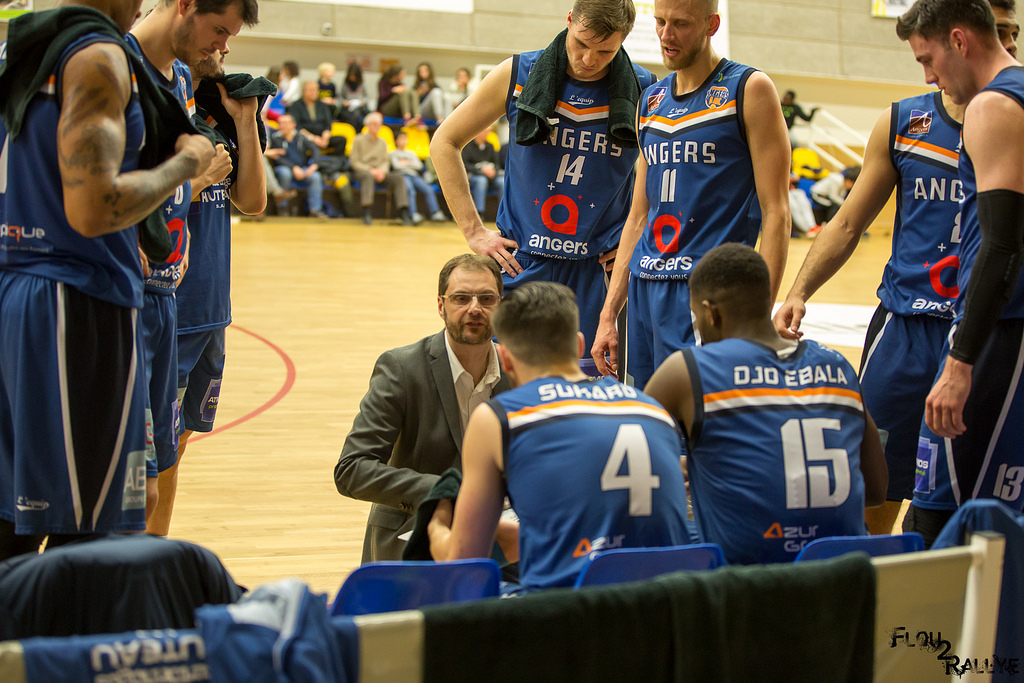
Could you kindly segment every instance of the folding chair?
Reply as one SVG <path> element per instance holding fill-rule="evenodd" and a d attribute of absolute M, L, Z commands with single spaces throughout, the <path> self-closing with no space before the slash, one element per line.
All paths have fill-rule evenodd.
<path fill-rule="evenodd" d="M 643 580 L 659 575 L 679 571 L 707 570 L 726 565 L 724 555 L 720 545 L 709 543 L 680 546 L 651 548 L 614 549 L 598 554 L 587 563 L 577 580 L 574 588 Z"/>
<path fill-rule="evenodd" d="M 915 531 L 896 535 L 848 536 L 827 537 L 810 541 L 798 554 L 794 561 L 817 560 L 826 559 L 852 552 L 863 551 L 874 557 L 921 551 L 925 549 L 923 537 Z"/>
<path fill-rule="evenodd" d="M 340 588 L 331 610 L 332 616 L 369 614 L 412 609 L 427 605 L 475 600 L 500 595 L 500 566 L 492 559 L 468 559 L 442 563 L 426 562 L 381 562 L 362 565 L 351 573 Z"/>

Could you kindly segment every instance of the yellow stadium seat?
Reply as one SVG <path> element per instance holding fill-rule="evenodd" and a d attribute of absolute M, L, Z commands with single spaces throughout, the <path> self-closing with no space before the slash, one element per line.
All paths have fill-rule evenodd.
<path fill-rule="evenodd" d="M 429 157 L 429 152 L 430 138 L 428 132 L 424 129 L 414 126 L 402 127 L 402 131 L 407 135 L 408 141 L 407 149 L 417 154 L 420 159 L 424 161 Z"/>
<path fill-rule="evenodd" d="M 496 132 L 492 130 L 487 135 L 486 141 L 492 145 L 496 151 L 500 151 L 501 146 L 500 141 L 498 137 Z"/>
<path fill-rule="evenodd" d="M 334 136 L 342 136 L 346 138 L 346 144 L 345 155 L 348 156 L 351 152 L 352 143 L 356 133 L 354 126 L 345 122 L 332 122 L 331 135 Z"/>
<path fill-rule="evenodd" d="M 792 153 L 792 172 L 801 177 L 816 180 L 820 179 L 827 175 L 829 171 L 823 167 L 819 155 L 811 149 L 796 147 Z"/>

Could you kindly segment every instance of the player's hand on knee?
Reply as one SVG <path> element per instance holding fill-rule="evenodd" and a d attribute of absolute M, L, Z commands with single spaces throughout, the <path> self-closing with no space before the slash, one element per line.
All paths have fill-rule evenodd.
<path fill-rule="evenodd" d="M 805 306 L 802 301 L 794 299 L 787 299 L 780 307 L 773 318 L 773 322 L 778 333 L 781 337 L 791 340 L 799 340 L 804 334 L 799 330 L 800 324 L 806 312 Z"/>

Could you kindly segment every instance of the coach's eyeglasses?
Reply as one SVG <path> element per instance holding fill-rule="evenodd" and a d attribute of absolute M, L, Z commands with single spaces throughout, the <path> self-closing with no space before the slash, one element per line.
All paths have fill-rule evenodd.
<path fill-rule="evenodd" d="M 501 298 L 498 294 L 490 293 L 482 293 L 478 294 L 472 293 L 457 292 L 449 295 L 442 295 L 441 298 L 446 299 L 455 306 L 462 307 L 469 305 L 475 297 L 481 307 L 486 308 L 493 308 L 500 302 Z"/>

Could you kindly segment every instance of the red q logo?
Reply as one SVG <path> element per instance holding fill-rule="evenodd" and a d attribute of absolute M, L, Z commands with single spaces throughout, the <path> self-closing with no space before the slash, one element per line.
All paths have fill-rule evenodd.
<path fill-rule="evenodd" d="M 674 253 L 678 251 L 680 234 L 682 226 L 679 220 L 673 216 L 669 215 L 661 215 L 654 221 L 652 229 L 656 245 L 662 254 Z M 667 226 L 672 232 L 672 236 L 666 244 L 664 238 L 664 230 Z"/>
<path fill-rule="evenodd" d="M 929 276 L 931 284 L 935 292 L 941 296 L 951 299 L 956 298 L 959 294 L 959 289 L 956 283 L 956 271 L 959 267 L 960 263 L 958 256 L 951 255 L 935 263 L 929 270 Z M 941 280 L 942 272 L 948 269 L 953 269 L 953 285 L 950 287 L 945 286 Z"/>
<path fill-rule="evenodd" d="M 572 199 L 564 195 L 554 195 L 546 200 L 541 207 L 541 217 L 546 229 L 562 234 L 575 235 L 577 231 L 579 212 L 577 205 Z M 554 221 L 553 210 L 559 206 L 564 207 L 568 212 L 564 221 Z"/>
<path fill-rule="evenodd" d="M 167 258 L 166 263 L 171 264 L 175 264 L 181 261 L 183 257 L 184 247 L 184 230 L 185 224 L 183 219 L 179 218 L 174 218 L 167 223 L 170 236 L 173 247 L 172 251 Z"/>

